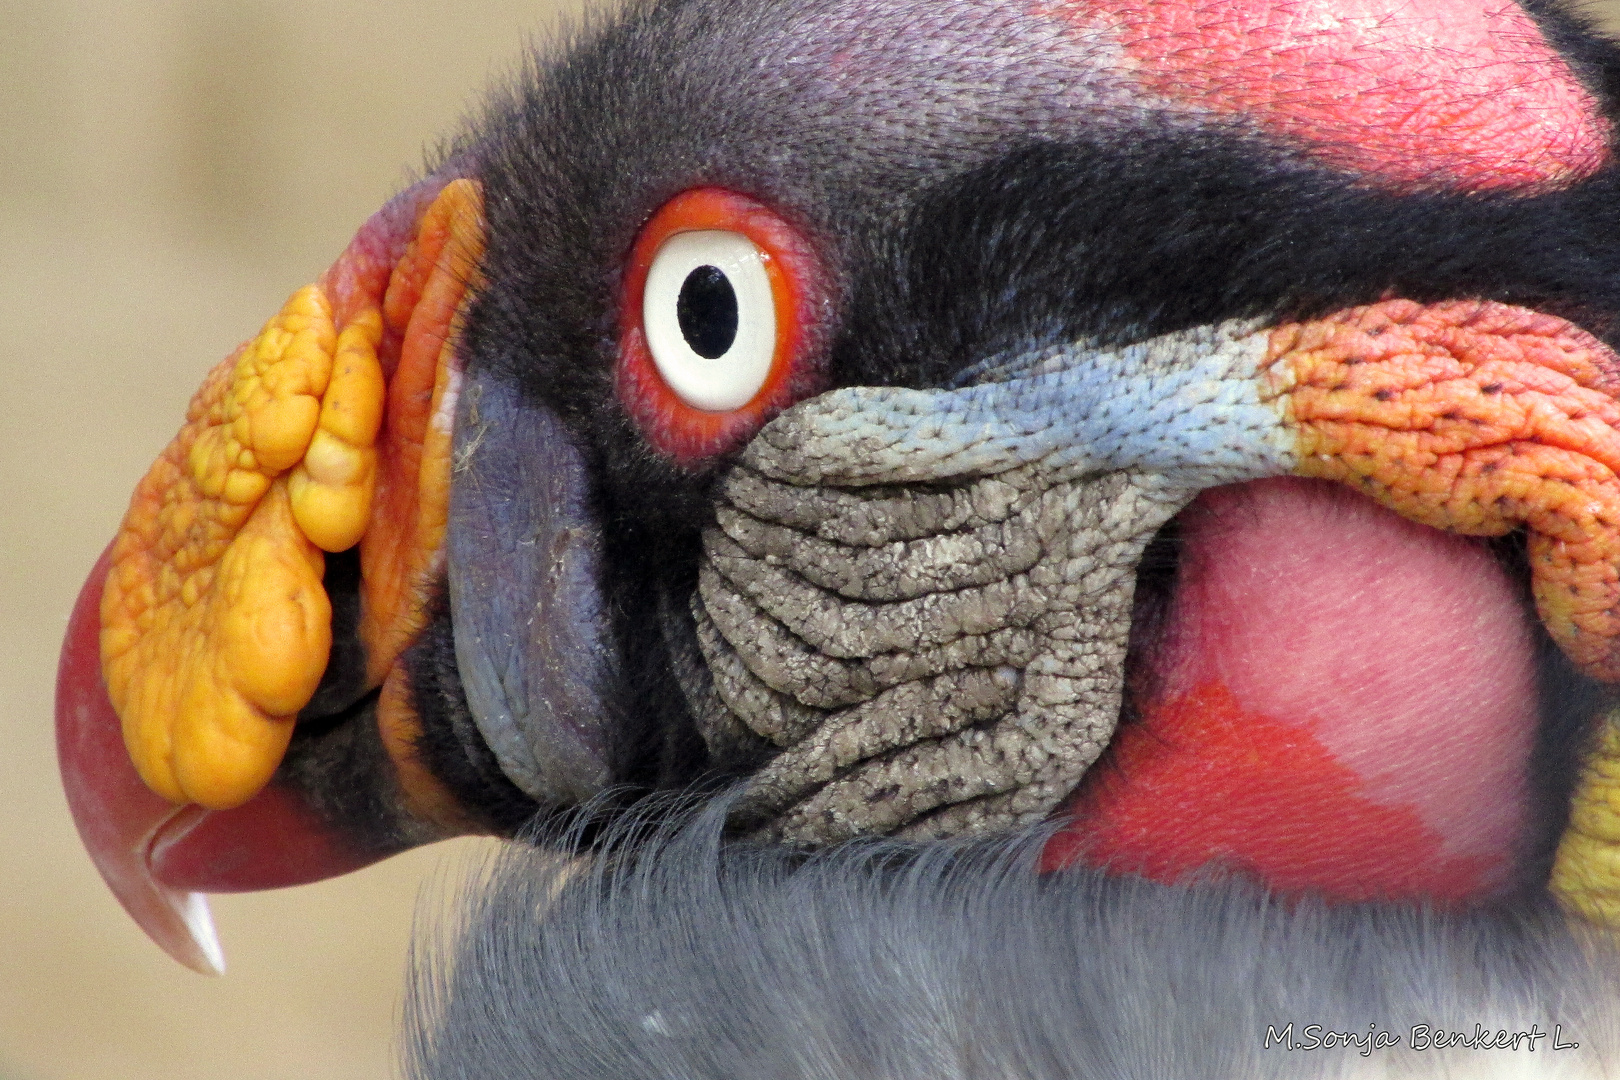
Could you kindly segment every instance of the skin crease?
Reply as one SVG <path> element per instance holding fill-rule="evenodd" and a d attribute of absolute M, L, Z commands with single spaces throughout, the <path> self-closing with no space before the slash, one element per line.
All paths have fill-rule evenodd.
<path fill-rule="evenodd" d="M 1328 482 L 1284 478 L 1207 491 L 1184 513 L 1179 577 L 1163 640 L 1144 681 L 1143 729 L 1078 803 L 1076 832 L 1103 830 L 1090 840 L 1090 861 L 1138 864 L 1160 879 L 1173 879 L 1205 862 L 1237 862 L 1279 888 L 1313 887 L 1343 898 L 1424 894 L 1455 900 L 1480 897 L 1512 885 L 1512 857 L 1525 828 L 1528 762 L 1538 713 L 1531 628 L 1520 592 L 1481 542 L 1417 525 Z M 1241 770 L 1249 755 L 1263 755 L 1286 785 L 1262 769 L 1253 774 L 1263 789 L 1197 765 L 1225 752 Z M 1376 859 L 1344 842 L 1354 827 L 1383 848 Z M 1230 727 L 1213 733 L 1201 716 L 1231 717 Z M 1163 788 L 1173 776 L 1178 797 L 1166 803 Z M 1274 830 L 1263 823 L 1281 818 L 1293 827 Z M 1207 835 L 1195 845 L 1186 839 L 1189 828 Z"/>

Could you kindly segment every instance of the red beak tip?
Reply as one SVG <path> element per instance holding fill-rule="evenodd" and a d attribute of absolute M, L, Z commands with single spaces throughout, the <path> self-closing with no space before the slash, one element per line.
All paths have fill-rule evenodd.
<path fill-rule="evenodd" d="M 155 943 L 184 965 L 204 974 L 223 974 L 225 963 L 205 894 L 267 889 L 321 880 L 365 866 L 393 852 L 354 847 L 318 816 L 297 793 L 272 785 L 244 805 L 224 812 L 171 804 L 147 788 L 131 762 L 102 677 L 99 642 L 99 605 L 109 561 L 104 554 L 85 584 L 71 618 L 58 669 L 56 712 L 58 755 L 64 790 L 79 834 L 98 871 L 127 912 Z"/>
<path fill-rule="evenodd" d="M 105 553 L 85 584 L 71 617 L 58 672 L 56 712 L 58 751 L 65 793 L 77 828 L 93 863 L 123 907 L 155 943 L 184 965 L 204 974 L 222 974 L 226 964 L 205 896 L 200 893 L 168 887 L 155 879 L 150 861 L 152 842 L 180 815 L 195 817 L 196 810 L 176 807 L 152 793 L 139 778 L 124 749 L 120 728 L 101 678 L 99 646 L 99 601 L 109 565 Z"/>

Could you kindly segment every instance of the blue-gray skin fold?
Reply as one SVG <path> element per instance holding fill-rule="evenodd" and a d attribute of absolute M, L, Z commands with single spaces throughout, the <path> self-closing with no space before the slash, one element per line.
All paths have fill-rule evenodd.
<path fill-rule="evenodd" d="M 602 790 L 609 782 L 610 764 L 602 690 L 614 677 L 600 592 L 601 536 L 587 503 L 588 481 L 583 459 L 552 411 L 523 400 L 514 385 L 475 370 L 468 374 L 456 411 L 451 504 L 447 535 L 449 593 L 459 671 L 472 717 L 507 778 L 544 806 L 574 806 Z"/>

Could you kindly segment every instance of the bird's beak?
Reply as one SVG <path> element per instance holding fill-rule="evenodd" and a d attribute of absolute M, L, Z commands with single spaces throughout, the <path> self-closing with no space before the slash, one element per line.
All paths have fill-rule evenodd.
<path fill-rule="evenodd" d="M 443 574 L 451 431 L 460 372 L 454 344 L 455 325 L 482 247 L 481 202 L 475 183 L 441 175 L 412 186 L 377 213 L 319 282 L 298 292 L 260 334 L 216 368 L 192 402 L 184 428 L 140 485 L 118 535 L 92 571 L 72 615 L 58 674 L 57 734 L 64 783 L 77 827 L 97 867 L 126 910 L 170 955 L 200 972 L 221 972 L 224 960 L 201 892 L 252 890 L 303 883 L 346 872 L 426 839 L 467 831 L 413 755 L 418 723 L 404 690 L 400 657 L 427 621 L 431 589 Z M 353 822 L 321 809 L 330 802 L 278 775 L 300 717 L 315 698 L 327 715 L 302 719 L 373 724 L 372 753 L 343 783 L 384 788 L 402 820 Z M 327 552 L 359 558 L 358 647 L 333 648 L 333 604 L 324 581 Z"/>
<path fill-rule="evenodd" d="M 150 937 L 181 963 L 204 974 L 223 973 L 224 959 L 202 891 L 241 891 L 297 884 L 342 874 L 373 862 L 381 854 L 349 845 L 291 790 L 272 785 L 238 809 L 212 811 L 173 803 L 154 793 L 139 776 L 130 757 L 99 668 L 100 606 L 110 560 L 104 553 L 86 582 L 71 616 L 57 679 L 57 740 L 65 792 L 78 831 L 100 873 L 122 905 Z"/>

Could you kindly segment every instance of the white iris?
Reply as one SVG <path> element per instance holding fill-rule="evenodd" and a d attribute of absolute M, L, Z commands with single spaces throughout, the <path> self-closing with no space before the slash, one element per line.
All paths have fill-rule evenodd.
<path fill-rule="evenodd" d="M 655 254 L 643 291 L 643 321 L 648 347 L 661 376 L 680 399 L 698 410 L 721 412 L 737 409 L 752 400 L 768 378 L 775 349 L 776 327 L 774 298 L 762 251 L 744 235 L 727 231 L 709 230 L 675 234 Z M 682 309 L 683 288 L 689 302 Z M 729 333 L 734 315 L 735 335 Z"/>

